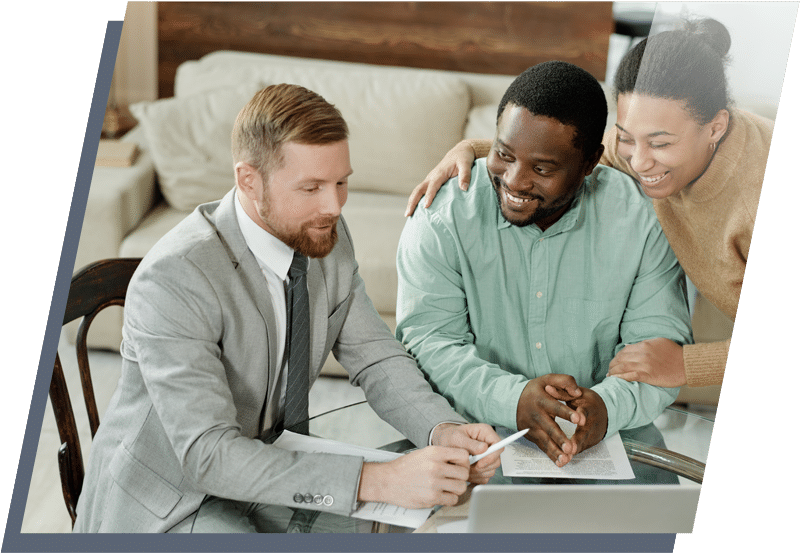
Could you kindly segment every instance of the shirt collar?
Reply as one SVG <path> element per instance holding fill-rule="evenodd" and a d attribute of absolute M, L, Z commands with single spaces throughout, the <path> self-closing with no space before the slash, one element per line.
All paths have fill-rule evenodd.
<path fill-rule="evenodd" d="M 255 223 L 247 214 L 241 204 L 238 196 L 235 192 L 235 206 L 238 223 L 248 247 L 262 266 L 266 266 L 282 280 L 286 280 L 294 254 L 294 250 Z"/>

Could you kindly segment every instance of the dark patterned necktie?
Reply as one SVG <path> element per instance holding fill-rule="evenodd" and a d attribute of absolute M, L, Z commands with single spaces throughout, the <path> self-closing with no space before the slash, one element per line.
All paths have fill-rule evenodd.
<path fill-rule="evenodd" d="M 288 274 L 289 280 L 287 291 L 287 337 L 286 348 L 288 355 L 288 366 L 284 426 L 297 433 L 308 434 L 308 410 L 310 327 L 309 304 L 306 278 L 308 259 L 296 251 Z"/>

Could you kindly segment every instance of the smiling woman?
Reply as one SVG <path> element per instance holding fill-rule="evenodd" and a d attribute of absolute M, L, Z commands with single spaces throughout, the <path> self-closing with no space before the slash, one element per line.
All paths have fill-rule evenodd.
<path fill-rule="evenodd" d="M 734 321 L 736 315 L 774 122 L 730 106 L 724 67 L 731 42 L 727 29 L 714 19 L 687 22 L 683 29 L 660 33 L 641 42 L 624 57 L 615 76 L 614 91 L 618 106 L 617 126 L 604 136 L 606 151 L 601 162 L 637 177 L 645 194 L 654 199 L 654 206 L 662 228 L 688 277 L 711 303 Z M 671 342 L 658 340 L 625 347 L 611 363 L 610 375 L 654 384 L 699 386 L 721 384 L 730 341 L 691 345 L 681 348 Z"/>

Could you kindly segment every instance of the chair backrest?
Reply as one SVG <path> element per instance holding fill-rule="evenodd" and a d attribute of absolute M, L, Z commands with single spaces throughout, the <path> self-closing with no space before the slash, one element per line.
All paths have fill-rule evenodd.
<path fill-rule="evenodd" d="M 63 323 L 63 325 L 82 317 L 75 345 L 84 401 L 89 419 L 92 439 L 99 425 L 99 418 L 90 371 L 86 340 L 90 324 L 99 312 L 109 306 L 123 306 L 129 282 L 141 259 L 137 258 L 106 259 L 93 263 L 76 272 L 72 278 Z M 79 437 L 70 397 L 59 356 L 56 354 L 49 393 L 55 416 L 61 444 L 58 455 L 58 462 L 64 499 L 73 524 L 76 518 L 76 506 L 83 484 L 84 472 L 83 461 Z"/>

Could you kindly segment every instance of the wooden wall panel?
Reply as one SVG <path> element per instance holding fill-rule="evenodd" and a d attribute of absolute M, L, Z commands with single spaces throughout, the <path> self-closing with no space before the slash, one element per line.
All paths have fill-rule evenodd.
<path fill-rule="evenodd" d="M 160 2 L 158 6 L 159 62 L 159 97 L 171 96 L 175 70 L 180 63 L 220 49 L 236 50 L 379 64 L 498 74 L 517 74 L 533 64 L 552 59 L 569 61 L 584 68 L 600 79 L 604 79 L 609 36 L 613 28 L 611 2 L 189 2 Z"/>

